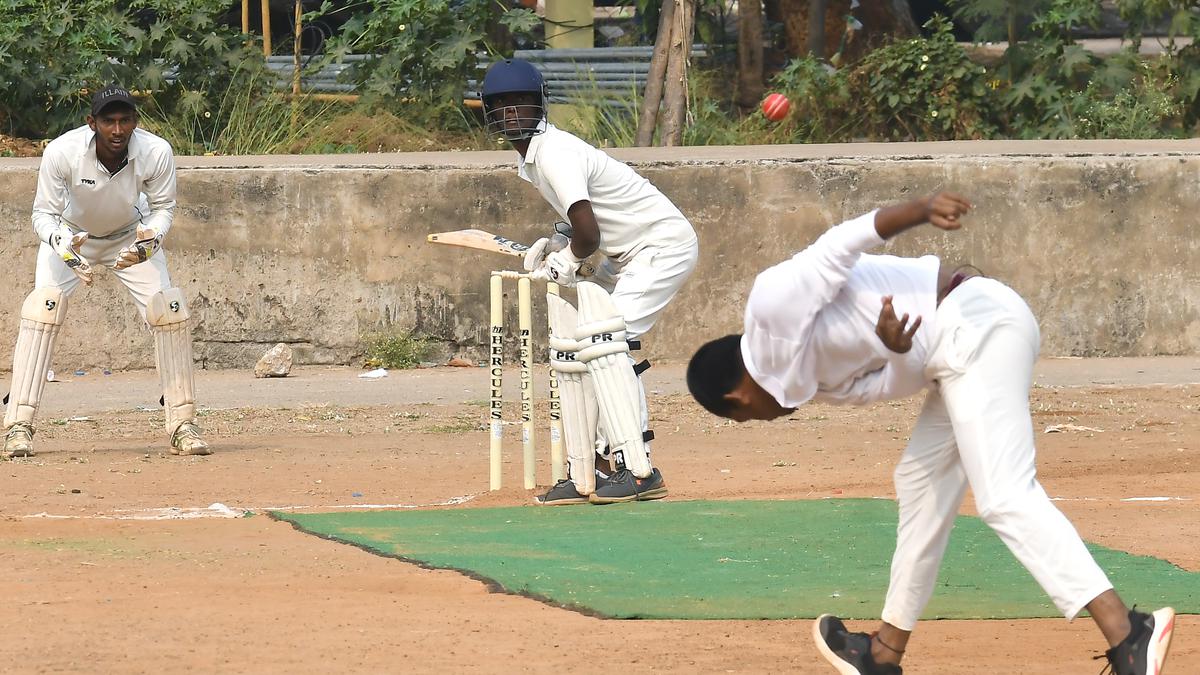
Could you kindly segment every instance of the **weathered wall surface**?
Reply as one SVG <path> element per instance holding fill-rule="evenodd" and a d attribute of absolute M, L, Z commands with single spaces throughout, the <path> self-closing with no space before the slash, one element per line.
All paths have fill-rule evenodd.
<path fill-rule="evenodd" d="M 684 358 L 709 337 L 738 330 L 742 303 L 756 272 L 804 247 L 831 224 L 884 204 L 944 187 L 972 198 L 976 208 L 962 231 L 947 234 L 927 227 L 907 233 L 884 248 L 899 255 L 938 254 L 948 264 L 970 262 L 1017 288 L 1041 319 L 1044 355 L 1143 355 L 1200 353 L 1200 140 L 1172 142 L 961 143 L 622 150 L 612 154 L 635 165 L 679 205 L 699 230 L 702 252 L 696 274 L 645 342 L 650 358 Z M 487 270 L 515 264 L 515 259 L 425 244 L 427 233 L 477 226 L 520 240 L 533 240 L 556 218 L 513 169 L 514 152 L 281 158 L 200 158 L 179 160 L 180 207 L 167 244 L 173 277 L 192 303 L 197 360 L 208 367 L 245 367 L 276 341 L 292 344 L 300 363 L 348 363 L 361 356 L 363 334 L 379 330 L 412 331 L 436 337 L 449 353 L 481 357 L 487 322 Z M 152 343 L 115 276 L 107 275 L 74 297 L 55 361 L 60 370 L 104 365 L 120 369 L 153 366 Z M 0 345 L 12 349 L 21 299 L 32 286 L 36 245 L 29 219 L 37 160 L 0 160 L 0 252 L 11 270 L 0 294 Z"/>

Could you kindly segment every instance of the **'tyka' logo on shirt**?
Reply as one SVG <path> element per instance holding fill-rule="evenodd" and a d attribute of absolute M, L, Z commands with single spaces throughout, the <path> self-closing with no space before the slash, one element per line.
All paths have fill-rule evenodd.
<path fill-rule="evenodd" d="M 82 178 L 81 181 L 82 183 L 90 185 L 95 185 L 96 181 L 92 179 Z"/>

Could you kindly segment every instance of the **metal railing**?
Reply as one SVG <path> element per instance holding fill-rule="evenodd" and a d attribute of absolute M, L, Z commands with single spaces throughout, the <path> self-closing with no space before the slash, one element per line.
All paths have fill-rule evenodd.
<path fill-rule="evenodd" d="M 534 63 L 546 78 L 551 103 L 566 103 L 582 100 L 593 102 L 616 103 L 629 102 L 642 94 L 646 84 L 653 51 L 653 46 L 576 49 L 517 50 L 513 56 Z M 355 67 L 370 59 L 372 55 L 347 55 L 338 63 L 327 64 L 319 69 L 307 72 L 301 61 L 300 91 L 333 94 L 354 94 L 356 86 L 347 80 Z M 293 56 L 268 56 L 266 66 L 279 77 L 279 89 L 291 89 L 294 67 Z M 479 105 L 478 91 L 480 76 L 465 81 L 464 100 L 469 105 Z M 705 45 L 693 45 L 692 57 L 703 57 L 708 54 Z M 478 72 L 481 77 L 488 64 L 488 57 L 481 55 Z"/>

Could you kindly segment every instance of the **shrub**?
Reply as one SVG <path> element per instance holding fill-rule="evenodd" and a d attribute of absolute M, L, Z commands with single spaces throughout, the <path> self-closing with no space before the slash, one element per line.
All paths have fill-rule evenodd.
<path fill-rule="evenodd" d="M 370 368 L 408 369 L 417 367 L 432 352 L 433 342 L 428 338 L 412 333 L 397 333 L 379 332 L 364 336 L 365 350 L 364 366 Z"/>
<path fill-rule="evenodd" d="M 260 53 L 245 37 L 217 21 L 229 5 L 223 0 L 59 0 L 0 0 L 0 123 L 11 133 L 33 137 L 50 137 L 83 122 L 91 90 L 116 80 L 134 91 L 155 91 L 161 100 L 195 109 L 201 107 L 206 99 L 233 86 L 236 77 L 247 77 L 263 67 Z M 264 77 L 258 82 L 269 85 Z"/>

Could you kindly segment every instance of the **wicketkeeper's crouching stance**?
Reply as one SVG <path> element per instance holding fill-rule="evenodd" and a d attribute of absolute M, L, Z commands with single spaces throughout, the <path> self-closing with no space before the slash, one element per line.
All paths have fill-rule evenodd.
<path fill-rule="evenodd" d="M 483 79 L 481 94 L 488 131 L 512 144 L 519 154 L 518 175 L 533 184 L 552 209 L 569 222 L 571 240 L 565 249 L 550 251 L 550 239 L 544 237 L 531 246 L 525 260 L 525 269 L 566 286 L 578 286 L 578 311 L 558 296 L 548 295 L 551 324 L 551 366 L 558 373 L 569 476 L 536 499 L 541 504 L 612 503 L 665 497 L 667 489 L 660 471 L 650 462 L 647 404 L 639 376 L 649 363 L 634 364 L 629 352 L 639 346 L 638 338 L 649 331 L 694 269 L 698 255 L 698 241 L 689 220 L 655 186 L 627 166 L 546 120 L 547 92 L 542 74 L 530 63 L 513 58 L 494 63 Z M 584 260 L 597 252 L 605 256 L 592 277 L 580 272 Z M 597 450 L 616 466 L 612 474 L 597 474 Z"/>
<path fill-rule="evenodd" d="M 32 220 L 41 242 L 35 271 L 35 288 L 23 302 L 5 418 L 4 458 L 33 456 L 34 421 L 47 379 L 56 340 L 67 314 L 68 299 L 81 283 L 91 284 L 94 264 L 104 264 L 124 284 L 154 336 L 157 367 L 161 380 L 167 432 L 172 454 L 206 455 L 211 452 L 195 423 L 192 349 L 188 308 L 183 292 L 171 284 L 161 240 L 171 226 L 176 199 L 175 169 L 170 145 L 161 138 L 138 128 L 135 102 L 124 88 L 111 86 L 94 94 L 87 125 L 63 134 L 48 145 L 42 158 Z"/>

